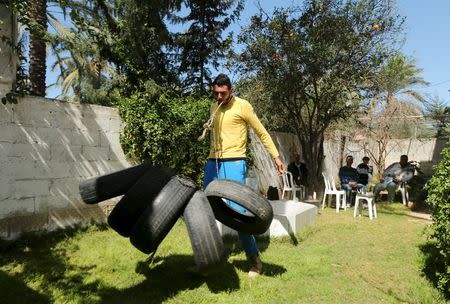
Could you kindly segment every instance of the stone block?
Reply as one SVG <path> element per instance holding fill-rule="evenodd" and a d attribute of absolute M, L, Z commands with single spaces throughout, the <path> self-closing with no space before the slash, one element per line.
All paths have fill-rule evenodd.
<path fill-rule="evenodd" d="M 49 190 L 50 194 L 58 197 L 65 198 L 69 202 L 74 198 L 79 198 L 79 188 L 78 188 L 80 181 L 81 180 L 73 177 L 68 177 L 70 178 L 65 178 L 53 179 L 51 182 L 50 188 Z"/>
<path fill-rule="evenodd" d="M 126 164 L 126 157 L 121 145 L 113 145 L 109 148 L 108 159 L 108 160 L 113 161 L 119 161 L 123 163 L 124 164 Z"/>
<path fill-rule="evenodd" d="M 267 233 L 271 236 L 280 236 L 294 234 L 298 233 L 303 230 L 305 226 L 315 223 L 318 212 L 318 208 L 313 205 L 300 202 L 290 201 L 271 201 L 271 204 L 274 210 L 274 219 Z"/>
<path fill-rule="evenodd" d="M 85 160 L 91 161 L 104 160 L 108 160 L 109 147 L 99 147 L 83 146 L 82 149 L 82 155 Z"/>
<path fill-rule="evenodd" d="M 25 232 L 34 231 L 39 231 L 43 229 L 48 223 L 48 214 L 46 213 L 44 214 L 30 214 L 18 216 L 13 216 L 6 218 L 0 220 L 0 237 L 4 239 L 15 239 L 19 237 L 21 233 Z"/>
<path fill-rule="evenodd" d="M 0 152 L 3 156 L 15 158 L 46 162 L 50 159 L 50 148 L 48 144 L 44 143 L 0 143 Z"/>
<path fill-rule="evenodd" d="M 87 161 L 77 162 L 77 166 L 73 167 L 72 176 L 81 180 L 106 174 L 126 168 L 130 166 L 130 164 L 124 160 L 122 161 Z"/>
<path fill-rule="evenodd" d="M 26 198 L 22 199 L 7 199 L 0 202 L 0 218 L 11 217 L 18 216 L 34 212 L 35 208 L 34 202 L 34 198 Z"/>
<path fill-rule="evenodd" d="M 70 144 L 71 142 L 71 132 L 63 131 L 65 130 L 60 130 L 57 128 L 37 127 L 39 128 L 35 128 L 31 134 L 36 134 L 32 137 L 37 139 L 41 142 L 46 143 L 50 145 L 59 144 Z"/>
<path fill-rule="evenodd" d="M 59 114 L 58 108 L 55 103 L 46 99 L 39 98 L 35 97 L 30 97 L 26 98 L 23 98 L 15 105 L 14 110 L 13 120 L 17 125 L 26 126 L 31 126 L 35 128 L 39 127 L 43 127 L 52 128 L 56 126 L 56 120 Z"/>
<path fill-rule="evenodd" d="M 50 184 L 50 180 L 38 180 L 32 179 L 34 180 L 16 180 L 12 185 L 14 194 L 14 198 L 18 199 L 27 198 L 33 198 L 37 196 L 45 196 L 49 194 Z"/>
<path fill-rule="evenodd" d="M 100 146 L 104 147 L 108 147 L 112 145 L 119 145 L 120 147 L 120 132 L 101 132 L 99 133 L 100 141 Z"/>
<path fill-rule="evenodd" d="M 274 218 L 268 230 L 263 234 L 259 236 L 264 237 L 274 237 L 285 236 L 299 233 L 303 230 L 305 226 L 315 223 L 318 210 L 316 206 L 295 201 L 285 201 L 280 200 L 276 201 L 270 201 L 274 212 Z M 237 236 L 237 232 L 234 230 L 224 225 L 217 221 L 217 224 L 222 235 L 233 235 Z"/>
<path fill-rule="evenodd" d="M 108 122 L 108 130 L 111 132 L 120 132 L 120 131 L 122 128 L 122 122 L 120 118 L 118 117 L 110 117 L 110 118 Z"/>
<path fill-rule="evenodd" d="M 4 104 L 0 103 L 0 125 L 12 123 L 13 121 L 13 108 L 14 106 L 10 104 L 2 105 Z"/>
<path fill-rule="evenodd" d="M 79 161 L 83 159 L 82 154 L 82 146 L 78 146 L 66 144 L 55 144 L 50 147 L 50 158 L 52 161 L 59 162 L 72 162 Z"/>
<path fill-rule="evenodd" d="M 70 207 L 70 202 L 67 202 L 66 200 L 59 196 L 51 195 L 49 192 L 48 195 L 44 196 L 40 196 L 35 198 L 35 212 L 38 213 L 42 213 L 47 212 L 52 209 L 58 209 Z"/>
<path fill-rule="evenodd" d="M 4 176 L 0 176 L 0 202 L 11 197 L 12 195 L 12 181 L 6 177 Z"/>
<path fill-rule="evenodd" d="M 40 168 L 39 167 L 40 171 L 44 170 L 44 173 L 41 175 L 43 179 L 44 178 L 56 179 L 61 178 L 67 178 L 72 177 L 72 170 L 75 163 L 71 162 L 62 162 L 64 161 L 59 162 L 51 161 L 48 166 Z M 38 178 L 40 178 L 39 175 Z"/>
<path fill-rule="evenodd" d="M 39 174 L 36 171 L 37 166 L 36 161 L 32 160 L 26 160 L 14 158 L 1 157 L 0 160 L 1 175 L 6 178 L 11 180 L 22 179 L 32 179 Z"/>
<path fill-rule="evenodd" d="M 106 216 L 102 209 L 96 205 L 90 206 L 85 205 L 85 207 L 80 209 L 67 208 L 65 209 L 54 209 L 49 211 L 48 216 L 48 223 L 46 229 L 49 230 L 62 229 L 79 225 L 86 225 L 93 221 L 102 222 L 106 222 Z"/>
<path fill-rule="evenodd" d="M 30 134 L 29 136 L 29 131 L 22 127 L 22 128 L 17 125 L 13 123 L 8 123 L 6 124 L 2 124 L 1 128 L 0 129 L 0 141 L 2 142 L 17 143 L 17 142 L 22 143 L 27 143 L 32 140 L 32 138 Z"/>
<path fill-rule="evenodd" d="M 70 144 L 80 146 L 99 146 L 100 144 L 100 140 L 98 131 L 83 130 L 75 129 L 74 128 L 69 136 L 70 136 Z"/>

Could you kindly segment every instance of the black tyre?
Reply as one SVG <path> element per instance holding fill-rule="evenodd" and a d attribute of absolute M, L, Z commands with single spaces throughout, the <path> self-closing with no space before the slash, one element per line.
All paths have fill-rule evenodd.
<path fill-rule="evenodd" d="M 179 176 L 174 176 L 147 207 L 134 226 L 130 235 L 130 241 L 136 248 L 145 253 L 149 253 L 154 252 L 178 219 L 182 214 L 186 205 L 197 189 L 196 185 L 189 179 Z"/>
<path fill-rule="evenodd" d="M 124 194 L 135 184 L 137 180 L 145 174 L 147 170 L 152 167 L 150 164 L 142 164 L 133 167 L 111 173 L 83 181 L 79 185 L 79 190 L 82 200 L 87 204 L 94 204 Z"/>
<path fill-rule="evenodd" d="M 206 196 L 203 191 L 197 191 L 191 199 L 185 208 L 183 215 L 190 239 L 197 268 L 202 270 L 221 263 L 225 262 L 225 253 L 223 241 L 217 226 L 215 218 L 212 209 Z"/>
<path fill-rule="evenodd" d="M 267 199 L 247 186 L 231 180 L 221 179 L 212 181 L 205 190 L 206 197 L 207 196 L 217 220 L 235 230 L 252 234 L 263 234 L 269 227 L 273 218 L 273 211 L 271 206 Z M 227 199 L 235 202 L 249 211 L 242 213 L 229 206 L 223 199 Z"/>
<path fill-rule="evenodd" d="M 132 229 L 142 214 L 169 181 L 175 174 L 167 168 L 160 166 L 149 168 L 147 172 L 135 183 L 116 205 L 108 217 L 107 221 L 110 226 L 121 235 L 127 237 L 130 235 Z"/>

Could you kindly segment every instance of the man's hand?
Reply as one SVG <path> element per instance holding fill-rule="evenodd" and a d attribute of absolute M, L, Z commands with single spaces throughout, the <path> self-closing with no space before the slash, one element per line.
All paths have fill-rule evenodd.
<path fill-rule="evenodd" d="M 274 158 L 274 159 L 277 169 L 279 177 L 280 176 L 284 175 L 286 170 L 284 163 L 283 163 L 279 157 L 278 157 Z"/>
<path fill-rule="evenodd" d="M 357 182 L 353 181 L 351 181 L 347 184 L 353 188 L 356 188 L 357 184 Z"/>

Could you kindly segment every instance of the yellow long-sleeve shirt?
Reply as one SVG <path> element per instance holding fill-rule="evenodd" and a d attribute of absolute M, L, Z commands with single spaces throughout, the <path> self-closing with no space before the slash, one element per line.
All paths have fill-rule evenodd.
<path fill-rule="evenodd" d="M 245 157 L 246 151 L 248 127 L 251 127 L 259 138 L 270 155 L 275 159 L 279 154 L 270 136 L 254 112 L 253 108 L 249 102 L 243 99 L 234 96 L 227 104 L 220 106 L 215 115 L 213 129 L 210 138 L 210 151 L 209 158 L 236 158 Z M 218 106 L 217 101 L 211 105 L 211 113 L 215 112 Z"/>

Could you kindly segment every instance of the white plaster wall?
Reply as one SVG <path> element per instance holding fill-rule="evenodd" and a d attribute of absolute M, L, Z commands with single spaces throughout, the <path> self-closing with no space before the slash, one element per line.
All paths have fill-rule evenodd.
<path fill-rule="evenodd" d="M 0 106 L 0 236 L 4 238 L 13 238 L 23 231 L 38 230 L 49 230 L 95 219 L 101 219 L 113 202 L 108 201 L 98 205 L 86 205 L 81 201 L 78 188 L 79 182 L 85 179 L 118 170 L 129 166 L 122 151 L 119 141 L 121 125 L 120 117 L 115 109 L 101 106 L 73 104 L 36 97 L 19 98 L 18 104 L 13 105 L 9 104 Z"/>

